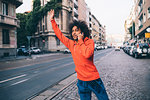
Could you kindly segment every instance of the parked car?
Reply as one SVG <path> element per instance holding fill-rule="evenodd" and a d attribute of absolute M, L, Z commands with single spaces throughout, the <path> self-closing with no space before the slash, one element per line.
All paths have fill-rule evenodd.
<path fill-rule="evenodd" d="M 133 44 L 130 48 L 129 53 L 130 56 L 133 56 L 134 45 Z"/>
<path fill-rule="evenodd" d="M 17 49 L 17 55 L 23 55 L 28 56 L 30 53 L 28 49 L 23 46 Z"/>
<path fill-rule="evenodd" d="M 41 53 L 41 50 L 39 48 L 35 47 L 31 47 L 31 49 L 30 47 L 31 53 L 36 54 Z"/>
<path fill-rule="evenodd" d="M 131 43 L 131 45 L 129 51 L 129 55 L 132 56 L 133 56 L 133 52 L 135 44 L 136 43 Z"/>
<path fill-rule="evenodd" d="M 120 51 L 120 47 L 119 46 L 115 46 L 115 51 Z"/>
<path fill-rule="evenodd" d="M 136 59 L 137 58 L 145 56 L 150 56 L 150 45 L 147 43 L 139 43 L 135 45 L 133 51 L 133 55 Z"/>
<path fill-rule="evenodd" d="M 101 50 L 102 49 L 101 46 L 96 46 L 96 50 Z"/>
<path fill-rule="evenodd" d="M 64 54 L 66 54 L 71 53 L 69 49 L 68 48 L 64 50 Z"/>

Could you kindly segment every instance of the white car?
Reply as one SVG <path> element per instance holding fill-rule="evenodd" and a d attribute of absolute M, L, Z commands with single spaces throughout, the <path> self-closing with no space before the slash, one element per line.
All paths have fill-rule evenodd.
<path fill-rule="evenodd" d="M 64 54 L 71 53 L 69 49 L 65 49 L 64 52 Z"/>
<path fill-rule="evenodd" d="M 39 48 L 35 47 L 31 47 L 31 49 L 30 47 L 31 53 L 38 54 L 36 53 L 41 53 L 41 50 Z"/>
<path fill-rule="evenodd" d="M 115 46 L 115 51 L 120 51 L 120 47 L 119 46 Z"/>

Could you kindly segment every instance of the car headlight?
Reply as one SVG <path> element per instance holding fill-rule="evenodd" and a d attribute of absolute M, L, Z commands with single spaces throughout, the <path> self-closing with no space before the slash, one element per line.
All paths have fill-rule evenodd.
<path fill-rule="evenodd" d="M 138 47 L 137 51 L 138 53 L 142 53 L 142 49 L 139 49 Z"/>
<path fill-rule="evenodd" d="M 150 53 L 150 47 L 148 50 L 148 53 Z"/>

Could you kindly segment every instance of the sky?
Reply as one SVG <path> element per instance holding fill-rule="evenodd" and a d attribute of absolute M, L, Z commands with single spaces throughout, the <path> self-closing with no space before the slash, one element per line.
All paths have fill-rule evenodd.
<path fill-rule="evenodd" d="M 85 1 L 90 9 L 91 9 L 91 12 L 104 27 L 105 24 L 106 28 L 106 34 L 123 34 L 125 33 L 124 24 L 125 21 L 129 15 L 132 7 L 134 3 L 134 0 L 85 0 Z M 23 12 L 31 10 L 31 0 L 23 0 L 23 4 L 19 7 L 17 8 L 16 12 L 23 13 Z"/>

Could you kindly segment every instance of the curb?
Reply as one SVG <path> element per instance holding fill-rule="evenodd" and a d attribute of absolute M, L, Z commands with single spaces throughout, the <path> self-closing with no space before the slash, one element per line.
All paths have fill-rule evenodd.
<path fill-rule="evenodd" d="M 61 92 L 68 87 L 78 79 L 74 79 L 74 80 L 64 87 L 60 90 L 58 91 L 53 95 L 46 99 L 50 100 L 54 98 Z"/>
<path fill-rule="evenodd" d="M 54 85 L 53 85 L 46 89 L 34 95 L 27 99 L 28 100 L 50 100 L 54 98 L 61 92 L 66 88 L 76 81 L 77 79 L 77 75 L 78 74 L 74 73 L 70 75 L 59 82 Z"/>

